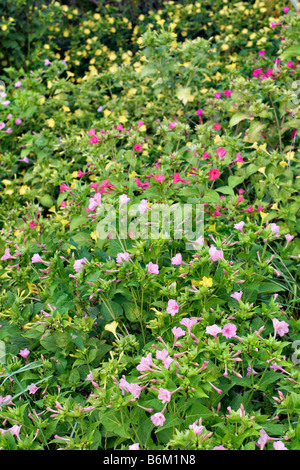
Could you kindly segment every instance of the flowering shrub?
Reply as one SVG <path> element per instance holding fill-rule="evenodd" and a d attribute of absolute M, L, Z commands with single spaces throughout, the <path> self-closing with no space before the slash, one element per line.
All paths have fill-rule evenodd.
<path fill-rule="evenodd" d="M 140 15 L 136 25 L 110 5 L 107 10 L 87 12 L 55 2 L 40 9 L 29 6 L 24 39 L 18 35 L 13 2 L 9 15 L 1 17 L 1 32 L 8 54 L 0 58 L 4 67 L 0 92 L 0 123 L 1 145 L 0 168 L 0 361 L 1 449 L 164 449 L 299 450 L 299 362 L 297 348 L 300 338 L 298 265 L 299 261 L 299 136 L 300 120 L 299 15 L 280 2 L 269 10 L 261 1 L 247 7 L 241 2 L 215 1 L 209 11 L 206 2 L 166 2 L 164 10 Z M 203 234 L 191 240 L 178 224 L 175 228 L 161 219 L 150 219 L 157 209 L 199 205 L 204 209 Z M 20 16 L 27 2 L 18 1 Z"/>

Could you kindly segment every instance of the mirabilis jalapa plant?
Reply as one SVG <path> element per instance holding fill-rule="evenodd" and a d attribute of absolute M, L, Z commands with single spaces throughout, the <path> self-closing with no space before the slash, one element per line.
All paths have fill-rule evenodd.
<path fill-rule="evenodd" d="M 1 367 L 0 404 L 2 421 L 0 446 L 5 449 L 65 448 L 70 449 L 299 449 L 299 372 L 293 342 L 299 340 L 299 321 L 297 271 L 299 256 L 299 186 L 298 109 L 291 99 L 291 84 L 300 77 L 297 56 L 276 63 L 275 27 L 269 26 L 270 47 L 251 48 L 251 58 L 223 61 L 224 42 L 200 39 L 177 42 L 174 25 L 163 24 L 163 30 L 145 32 L 138 41 L 140 49 L 132 60 L 140 63 L 133 68 L 124 57 L 118 69 L 88 74 L 83 81 L 62 61 L 49 54 L 32 73 L 7 69 L 11 82 L 6 88 L 6 104 L 1 107 L 3 154 L 1 161 L 1 223 L 0 232 L 1 320 L 0 337 L 6 348 L 6 362 Z M 126 238 L 101 237 L 98 229 L 105 203 L 116 208 L 118 224 L 126 211 L 132 223 L 131 206 L 138 205 L 140 214 L 149 215 L 154 204 L 203 204 L 205 212 L 204 237 L 197 240 L 196 250 L 186 250 L 185 239 L 142 239 L 129 232 Z M 285 11 L 278 21 L 296 28 L 295 14 Z"/>

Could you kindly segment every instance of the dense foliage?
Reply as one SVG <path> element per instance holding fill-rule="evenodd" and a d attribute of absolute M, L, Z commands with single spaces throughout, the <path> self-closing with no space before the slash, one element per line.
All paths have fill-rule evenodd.
<path fill-rule="evenodd" d="M 230 1 L 164 2 L 161 8 L 133 17 L 113 4 L 88 11 L 55 2 L 17 0 L 0 5 L 1 52 L 0 129 L 1 140 L 0 171 L 0 362 L 0 448 L 5 449 L 174 449 L 285 450 L 300 449 L 299 351 L 300 347 L 299 285 L 300 178 L 299 167 L 300 103 L 300 15 L 284 2 L 244 2 Z M 139 214 L 149 218 L 155 206 L 205 205 L 204 233 L 190 250 L 185 237 L 167 236 L 162 220 L 159 237 L 144 237 L 135 222 L 137 214 L 129 209 L 137 206 Z M 123 238 L 101 231 L 107 205 L 115 207 L 118 227 L 126 211 L 131 226 Z"/>

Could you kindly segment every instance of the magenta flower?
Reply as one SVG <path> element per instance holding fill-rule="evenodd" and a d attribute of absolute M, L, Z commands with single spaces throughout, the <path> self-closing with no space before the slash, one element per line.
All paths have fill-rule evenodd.
<path fill-rule="evenodd" d="M 286 333 L 288 333 L 289 329 L 289 324 L 284 321 L 279 321 L 279 320 L 274 318 L 272 321 L 273 322 L 274 332 L 274 338 L 276 337 L 277 333 L 281 337 Z"/>
<path fill-rule="evenodd" d="M 222 328 L 222 332 L 221 330 L 223 336 L 228 339 L 234 337 L 236 334 L 237 328 L 234 324 L 228 323 Z"/>
<path fill-rule="evenodd" d="M 151 273 L 152 274 L 159 274 L 159 267 L 158 265 L 151 262 L 149 262 L 147 266 L 148 270 L 147 274 Z"/>
<path fill-rule="evenodd" d="M 19 125 L 23 122 L 22 121 L 20 118 L 16 118 L 15 120 L 15 124 L 18 125 Z"/>
<path fill-rule="evenodd" d="M 242 295 L 243 295 L 243 292 L 242 291 L 238 292 L 235 292 L 229 296 L 231 297 L 238 301 L 238 303 L 240 303 Z"/>
<path fill-rule="evenodd" d="M 217 156 L 217 158 L 219 158 L 223 159 L 227 152 L 227 150 L 222 147 L 216 150 Z"/>
<path fill-rule="evenodd" d="M 138 126 L 138 130 L 142 125 L 143 127 L 144 122 L 145 121 L 137 121 Z"/>
<path fill-rule="evenodd" d="M 177 125 L 176 122 L 170 122 L 169 127 L 171 130 L 177 127 L 175 126 Z"/>
<path fill-rule="evenodd" d="M 154 179 L 160 183 L 162 183 L 163 180 L 165 180 L 165 176 L 162 174 L 157 174 L 159 175 L 155 175 Z"/>
<path fill-rule="evenodd" d="M 174 185 L 178 183 L 178 182 L 189 183 L 189 181 L 187 180 L 185 180 L 181 178 L 179 173 L 178 172 L 174 174 L 173 183 Z"/>
<path fill-rule="evenodd" d="M 94 135 L 89 139 L 89 143 L 90 145 L 97 144 L 99 141 L 96 135 Z"/>
<path fill-rule="evenodd" d="M 216 92 L 214 95 L 215 98 L 220 99 L 221 97 L 221 93 L 220 92 Z"/>
<path fill-rule="evenodd" d="M 229 90 L 225 90 L 224 93 L 224 94 L 226 97 L 230 97 L 230 96 L 232 93 L 233 92 Z"/>
<path fill-rule="evenodd" d="M 197 114 L 197 116 L 199 116 L 203 115 L 203 110 L 202 109 L 198 109 Z"/>
<path fill-rule="evenodd" d="M 215 123 L 213 127 L 213 128 L 217 130 L 221 130 L 221 128 L 220 124 L 216 123 Z"/>
<path fill-rule="evenodd" d="M 142 146 L 138 144 L 135 144 L 134 147 L 137 152 L 141 152 L 142 150 Z"/>
<path fill-rule="evenodd" d="M 160 388 L 159 390 L 158 399 L 162 401 L 163 404 L 167 403 L 165 402 L 170 402 L 172 394 L 171 393 L 171 392 L 166 389 Z"/>
<path fill-rule="evenodd" d="M 172 315 L 170 316 L 174 316 L 179 311 L 179 307 L 177 303 L 174 299 L 171 299 L 168 301 L 168 305 L 166 311 L 168 313 Z"/>
<path fill-rule="evenodd" d="M 177 254 L 173 257 L 171 261 L 172 265 L 181 265 L 182 263 L 182 255 L 179 253 Z"/>
<path fill-rule="evenodd" d="M 215 339 L 217 343 L 217 335 L 220 333 L 222 333 L 222 329 L 218 326 L 216 324 L 206 327 L 206 333 L 212 335 Z"/>
<path fill-rule="evenodd" d="M 160 412 L 157 413 L 151 416 L 151 420 L 154 425 L 157 426 L 163 426 L 164 423 L 166 419 L 162 413 Z"/>
<path fill-rule="evenodd" d="M 283 7 L 282 9 L 285 14 L 287 14 L 288 10 L 289 12 L 289 7 Z"/>
<path fill-rule="evenodd" d="M 218 169 L 210 169 L 209 171 L 209 175 L 208 179 L 211 181 L 213 181 L 220 177 L 220 173 Z"/>

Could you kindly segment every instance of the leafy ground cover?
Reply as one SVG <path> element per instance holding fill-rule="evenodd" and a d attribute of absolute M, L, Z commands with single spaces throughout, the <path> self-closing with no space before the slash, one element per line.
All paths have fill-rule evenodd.
<path fill-rule="evenodd" d="M 1 449 L 157 449 L 300 450 L 299 352 L 300 346 L 299 283 L 299 211 L 300 47 L 299 43 L 300 15 L 286 2 L 239 1 L 165 2 L 162 8 L 132 17 L 112 6 L 84 10 L 54 2 L 48 5 L 21 0 L 0 6 L 1 57 L 0 123 L 1 143 L 0 168 L 0 375 Z M 135 216 L 151 217 L 155 206 L 167 207 L 203 204 L 205 217 L 204 232 L 188 250 L 186 237 L 178 238 L 175 234 L 144 237 Z M 126 213 L 130 226 L 124 237 L 102 232 L 106 206 L 113 207 L 119 228 Z"/>

